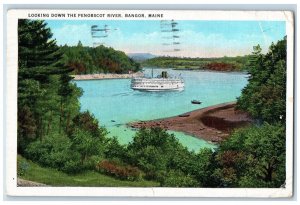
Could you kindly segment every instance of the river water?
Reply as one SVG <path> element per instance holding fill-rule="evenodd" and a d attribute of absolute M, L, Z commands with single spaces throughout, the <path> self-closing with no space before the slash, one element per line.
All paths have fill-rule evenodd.
<path fill-rule="evenodd" d="M 130 79 L 87 80 L 85 81 L 75 81 L 76 84 L 83 89 L 84 93 L 80 100 L 82 111 L 89 110 L 99 121 L 101 126 L 105 126 L 109 132 L 109 136 L 116 136 L 121 144 L 125 144 L 131 141 L 136 132 L 124 125 L 129 122 L 143 120 L 150 120 L 174 116 L 197 109 L 226 102 L 234 101 L 241 93 L 242 88 L 247 84 L 247 73 L 229 72 L 195 71 L 187 71 L 167 69 L 154 69 L 154 75 L 159 75 L 162 71 L 166 71 L 172 76 L 181 76 L 184 80 L 186 88 L 182 91 L 158 92 L 145 92 L 135 91 L 130 88 Z M 202 147 L 214 148 L 215 145 L 203 140 L 178 132 L 169 132 L 174 134 L 179 141 L 190 150 L 198 151 Z M 200 100 L 203 103 L 199 105 L 191 104 L 192 99 Z M 151 76 L 151 69 L 144 69 L 145 75 Z"/>

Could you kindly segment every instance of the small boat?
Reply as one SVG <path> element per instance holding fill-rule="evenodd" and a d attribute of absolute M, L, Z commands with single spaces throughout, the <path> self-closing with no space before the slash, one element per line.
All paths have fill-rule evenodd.
<path fill-rule="evenodd" d="M 191 103 L 194 104 L 201 104 L 203 102 L 196 100 L 192 100 Z"/>
<path fill-rule="evenodd" d="M 189 114 L 182 114 L 177 116 L 181 117 L 189 117 L 191 115 Z"/>

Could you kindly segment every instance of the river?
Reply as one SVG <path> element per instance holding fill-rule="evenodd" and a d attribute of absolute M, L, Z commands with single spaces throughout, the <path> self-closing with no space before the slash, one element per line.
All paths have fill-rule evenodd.
<path fill-rule="evenodd" d="M 136 131 L 126 127 L 126 123 L 134 121 L 145 120 L 150 120 L 174 116 L 197 109 L 226 102 L 235 101 L 240 94 L 242 89 L 248 82 L 246 73 L 232 72 L 196 71 L 187 71 L 167 69 L 154 69 L 154 75 L 159 75 L 163 70 L 168 72 L 169 75 L 180 76 L 184 79 L 185 87 L 184 91 L 158 92 L 145 92 L 135 91 L 130 88 L 130 79 L 89 80 L 83 81 L 75 81 L 76 84 L 83 89 L 84 93 L 80 100 L 82 111 L 89 110 L 99 121 L 101 126 L 105 126 L 109 132 L 109 137 L 116 136 L 121 144 L 130 143 Z M 198 151 L 202 147 L 215 148 L 214 144 L 205 141 L 179 132 L 169 132 L 174 134 L 179 141 L 190 150 Z M 192 99 L 200 100 L 203 103 L 199 105 L 191 104 Z M 152 70 L 145 68 L 144 73 L 149 76 Z"/>

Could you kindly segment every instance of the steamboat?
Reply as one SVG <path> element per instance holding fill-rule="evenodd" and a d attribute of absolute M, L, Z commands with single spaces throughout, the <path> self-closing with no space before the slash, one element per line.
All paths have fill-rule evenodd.
<path fill-rule="evenodd" d="M 173 78 L 169 77 L 167 72 L 163 70 L 161 75 L 155 78 L 153 76 L 153 70 L 152 72 L 152 76 L 151 78 L 141 77 L 137 78 L 133 78 L 131 82 L 131 87 L 133 90 L 146 91 L 180 91 L 184 90 L 184 82 L 182 78 Z"/>

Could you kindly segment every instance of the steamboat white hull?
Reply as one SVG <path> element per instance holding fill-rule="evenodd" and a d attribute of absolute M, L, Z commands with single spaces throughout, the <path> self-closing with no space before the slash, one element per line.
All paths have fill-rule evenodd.
<path fill-rule="evenodd" d="M 144 91 L 179 91 L 184 90 L 184 83 L 182 79 L 162 78 L 133 78 L 131 84 L 131 88 L 135 90 Z"/>
<path fill-rule="evenodd" d="M 140 88 L 132 88 L 133 90 L 146 91 L 152 92 L 167 91 L 180 91 L 184 90 L 184 86 L 183 88 L 177 88 L 163 89 L 154 89 Z"/>

